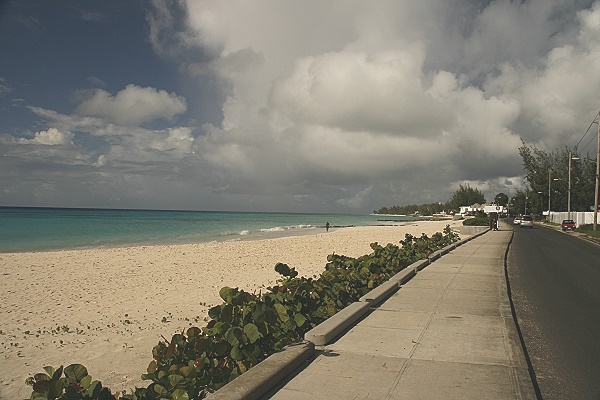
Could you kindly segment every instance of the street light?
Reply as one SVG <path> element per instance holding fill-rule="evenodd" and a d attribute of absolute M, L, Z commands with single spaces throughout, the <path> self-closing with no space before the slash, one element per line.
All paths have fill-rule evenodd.
<path fill-rule="evenodd" d="M 579 160 L 580 158 L 576 156 L 573 156 L 572 152 L 569 152 L 569 161 L 568 182 L 568 218 L 570 221 L 571 217 L 571 178 L 572 164 L 572 160 Z"/>

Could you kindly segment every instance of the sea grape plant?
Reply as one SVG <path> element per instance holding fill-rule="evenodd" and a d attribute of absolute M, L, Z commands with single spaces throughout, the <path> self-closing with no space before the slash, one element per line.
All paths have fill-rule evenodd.
<path fill-rule="evenodd" d="M 279 262 L 274 268 L 281 276 L 273 287 L 268 287 L 264 293 L 249 293 L 237 288 L 224 287 L 218 292 L 224 303 L 213 307 L 208 311 L 209 321 L 205 327 L 191 327 L 157 344 L 152 351 L 153 358 L 142 378 L 151 382 L 146 388 L 137 388 L 131 393 L 113 394 L 98 381 L 92 381 L 84 366 L 77 364 L 55 370 L 51 367 L 45 367 L 46 374 L 36 374 L 25 381 L 34 388 L 30 399 L 67 400 L 91 399 L 102 400 L 151 400 L 164 399 L 179 400 L 200 399 L 231 381 L 272 354 L 283 349 L 287 345 L 301 341 L 306 332 L 358 299 L 410 264 L 458 240 L 458 236 L 447 226 L 442 233 L 417 237 L 407 234 L 399 246 L 392 244 L 382 245 L 371 243 L 372 253 L 356 258 L 334 254 L 328 255 L 325 269 L 319 277 L 299 277 L 296 269 Z"/>

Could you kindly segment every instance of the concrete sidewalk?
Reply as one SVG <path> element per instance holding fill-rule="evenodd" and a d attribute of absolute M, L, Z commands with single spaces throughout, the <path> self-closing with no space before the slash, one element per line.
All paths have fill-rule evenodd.
<path fill-rule="evenodd" d="M 473 399 L 535 399 L 536 397 L 511 313 L 504 270 L 504 257 L 513 231 L 503 224 L 504 231 L 489 232 L 459 247 L 426 267 L 400 289 L 334 342 L 319 348 L 317 354 L 308 365 L 298 371 L 281 387 L 275 389 L 265 398 L 278 399 Z"/>

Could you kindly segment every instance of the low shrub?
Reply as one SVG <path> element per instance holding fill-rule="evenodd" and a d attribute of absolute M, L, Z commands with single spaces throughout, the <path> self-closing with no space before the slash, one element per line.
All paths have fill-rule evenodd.
<path fill-rule="evenodd" d="M 463 225 L 466 226 L 489 226 L 489 219 L 485 217 L 473 217 L 475 218 L 466 219 L 463 221 Z"/>
<path fill-rule="evenodd" d="M 93 381 L 83 365 L 73 364 L 65 368 L 44 367 L 46 372 L 29 377 L 26 382 L 34 388 L 30 399 L 65 400 L 92 399 L 97 400 L 151 400 L 166 399 L 179 400 L 200 399 L 231 381 L 272 354 L 292 343 L 301 341 L 306 332 L 358 299 L 412 263 L 458 240 L 458 236 L 447 226 L 442 233 L 417 237 L 407 234 L 399 246 L 392 244 L 382 245 L 371 243 L 372 253 L 356 258 L 333 254 L 328 256 L 324 272 L 317 278 L 299 277 L 297 270 L 279 262 L 274 268 L 281 276 L 273 287 L 269 287 L 265 293 L 253 294 L 235 288 L 223 287 L 219 293 L 224 303 L 211 308 L 208 313 L 210 320 L 204 328 L 192 327 L 158 343 L 152 350 L 153 359 L 142 378 L 152 382 L 145 388 L 136 388 L 131 394 L 123 393 L 113 394 L 98 381 Z"/>

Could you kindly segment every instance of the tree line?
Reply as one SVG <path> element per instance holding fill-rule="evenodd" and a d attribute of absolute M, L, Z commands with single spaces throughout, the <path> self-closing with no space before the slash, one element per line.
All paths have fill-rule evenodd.
<path fill-rule="evenodd" d="M 557 149 L 549 152 L 533 146 L 527 146 L 524 142 L 518 151 L 522 158 L 528 186 L 525 190 L 517 190 L 512 200 L 511 206 L 520 213 L 524 212 L 539 215 L 548 208 L 548 200 L 550 195 L 550 205 L 551 211 L 567 211 L 568 205 L 569 181 L 569 155 L 571 155 L 571 211 L 589 211 L 593 209 L 595 192 L 596 160 L 588 154 L 584 156 L 578 152 L 577 148 L 572 149 L 567 147 L 561 150 Z"/>
<path fill-rule="evenodd" d="M 517 189 L 509 195 L 499 192 L 494 198 L 493 202 L 503 206 L 508 206 L 511 214 L 529 214 L 542 215 L 542 212 L 548 210 L 548 200 L 550 195 L 550 205 L 551 211 L 567 211 L 568 207 L 569 179 L 570 168 L 571 194 L 571 212 L 593 210 L 595 191 L 596 167 L 596 160 L 588 154 L 584 156 L 578 152 L 577 148 L 572 149 L 567 147 L 561 150 L 546 151 L 540 149 L 533 145 L 528 147 L 523 141 L 522 146 L 518 149 L 523 161 L 527 185 L 525 189 Z M 472 188 L 467 184 L 461 186 L 446 203 L 441 202 L 428 204 L 384 207 L 374 211 L 377 214 L 401 214 L 410 215 L 418 213 L 422 215 L 429 215 L 445 212 L 450 213 L 458 211 L 461 206 L 469 206 L 477 203 L 482 204 L 487 203 L 484 195 L 476 188 Z"/>
<path fill-rule="evenodd" d="M 459 189 L 455 191 L 451 199 L 446 202 L 429 203 L 418 205 L 415 204 L 403 206 L 397 205 L 389 207 L 383 207 L 373 213 L 380 214 L 413 215 L 417 213 L 421 215 L 431 215 L 444 212 L 448 213 L 459 210 L 461 206 L 469 206 L 475 204 L 483 204 L 487 202 L 482 192 L 476 188 L 472 188 L 468 183 L 464 185 L 460 184 Z"/>

